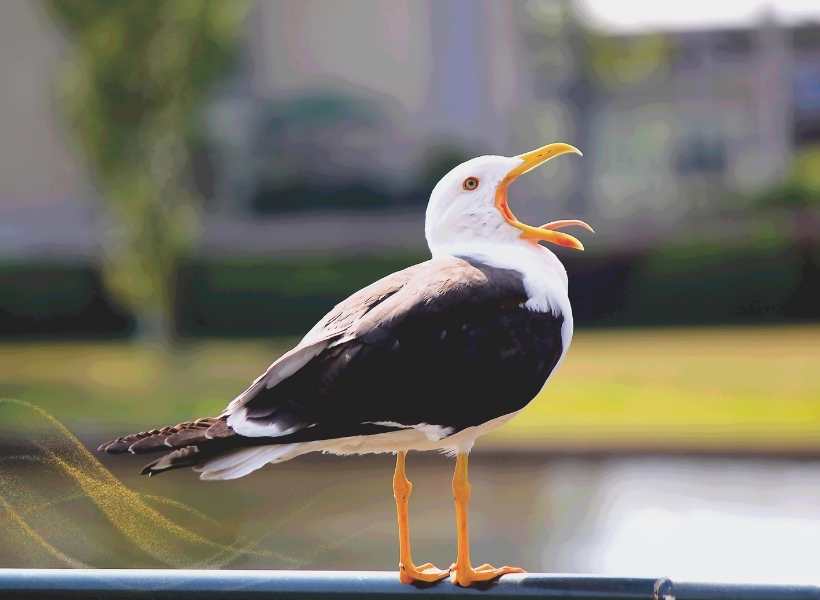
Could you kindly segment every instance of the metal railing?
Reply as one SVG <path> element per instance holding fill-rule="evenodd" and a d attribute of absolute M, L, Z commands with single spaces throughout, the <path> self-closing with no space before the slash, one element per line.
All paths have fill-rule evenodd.
<path fill-rule="evenodd" d="M 654 579 L 572 575 L 525 574 L 505 576 L 499 581 L 482 588 L 459 588 L 446 581 L 424 588 L 399 584 L 396 572 L 216 570 L 120 570 L 0 569 L 0 600 L 120 599 L 163 600 L 259 600 L 263 598 L 290 599 L 347 599 L 476 597 L 491 599 L 527 597 L 578 600 L 820 600 L 820 586 L 810 586 L 716 584 L 673 581 L 667 578 Z"/>

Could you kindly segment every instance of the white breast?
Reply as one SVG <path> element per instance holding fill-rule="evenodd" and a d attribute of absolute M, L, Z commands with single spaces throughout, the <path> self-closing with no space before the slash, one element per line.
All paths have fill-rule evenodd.
<path fill-rule="evenodd" d="M 542 246 L 519 239 L 513 242 L 490 243 L 486 242 L 454 245 L 437 248 L 434 252 L 434 256 L 446 255 L 466 257 L 472 257 L 490 266 L 518 271 L 522 276 L 528 299 L 523 305 L 528 309 L 539 312 L 549 312 L 557 316 L 563 316 L 562 334 L 562 355 L 558 365 L 562 361 L 570 345 L 573 333 L 573 316 L 568 294 L 568 280 L 565 268 L 558 258 L 550 251 Z"/>

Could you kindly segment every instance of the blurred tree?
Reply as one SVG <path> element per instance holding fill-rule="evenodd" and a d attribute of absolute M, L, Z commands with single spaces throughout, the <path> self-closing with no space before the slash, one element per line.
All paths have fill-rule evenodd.
<path fill-rule="evenodd" d="M 593 30 L 585 30 L 585 36 L 589 49 L 587 67 L 600 85 L 610 89 L 650 84 L 655 76 L 664 72 L 669 67 L 671 48 L 665 34 L 644 34 L 639 36 L 621 37 L 602 35 Z"/>
<path fill-rule="evenodd" d="M 104 246 L 103 269 L 108 288 L 137 315 L 142 336 L 166 343 L 174 339 L 175 280 L 180 259 L 190 250 L 198 227 L 199 200 L 191 180 L 191 152 L 201 130 L 201 111 L 213 86 L 235 55 L 248 3 L 244 0 L 185 0 L 163 1 L 93 0 L 44 0 L 50 15 L 64 30 L 73 47 L 64 67 L 60 99 L 91 168 L 113 226 Z"/>
<path fill-rule="evenodd" d="M 773 188 L 764 191 L 760 196 L 760 203 L 764 208 L 771 207 L 791 210 L 800 212 L 811 209 L 820 209 L 820 146 L 808 146 L 797 153 L 785 180 Z"/>
<path fill-rule="evenodd" d="M 417 183 L 411 193 L 414 201 L 425 206 L 431 191 L 442 177 L 459 164 L 469 159 L 472 155 L 460 145 L 452 142 L 443 140 L 431 145 L 425 152 L 416 177 Z"/>
<path fill-rule="evenodd" d="M 799 281 L 784 309 L 785 315 L 795 318 L 810 318 L 816 314 L 816 308 L 820 299 L 820 146 L 806 146 L 797 153 L 787 176 L 782 183 L 761 193 L 757 202 L 764 210 L 772 208 L 786 211 L 790 214 L 792 225 L 791 239 L 794 246 L 794 254 L 798 258 L 800 272 Z"/>

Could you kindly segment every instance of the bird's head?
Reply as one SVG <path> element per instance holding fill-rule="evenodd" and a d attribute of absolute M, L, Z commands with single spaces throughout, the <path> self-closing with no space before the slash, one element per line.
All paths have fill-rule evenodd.
<path fill-rule="evenodd" d="M 583 245 L 577 238 L 557 230 L 572 226 L 577 226 L 593 231 L 589 225 L 579 220 L 552 221 L 537 228 L 519 221 L 510 208 L 507 195 L 509 185 L 517 178 L 559 155 L 570 153 L 582 154 L 576 147 L 563 143 L 554 143 L 514 157 L 484 156 L 471 159 L 455 167 L 442 178 L 433 189 L 426 212 L 425 233 L 429 247 L 434 254 L 464 244 L 524 241 L 534 244 L 543 241 L 583 251 Z"/>

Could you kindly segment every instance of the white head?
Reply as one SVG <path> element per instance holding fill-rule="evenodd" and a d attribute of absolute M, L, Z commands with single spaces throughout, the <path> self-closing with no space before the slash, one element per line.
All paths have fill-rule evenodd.
<path fill-rule="evenodd" d="M 477 243 L 515 243 L 523 240 L 535 244 L 542 240 L 581 250 L 583 246 L 578 239 L 556 230 L 573 225 L 580 226 L 592 231 L 592 227 L 581 221 L 554 221 L 537 228 L 520 222 L 511 211 L 507 197 L 507 188 L 517 177 L 562 154 L 581 152 L 572 146 L 562 143 L 554 143 L 515 157 L 485 156 L 474 158 L 455 167 L 441 179 L 433 189 L 426 212 L 425 233 L 428 244 L 434 255 L 447 247 Z"/>

